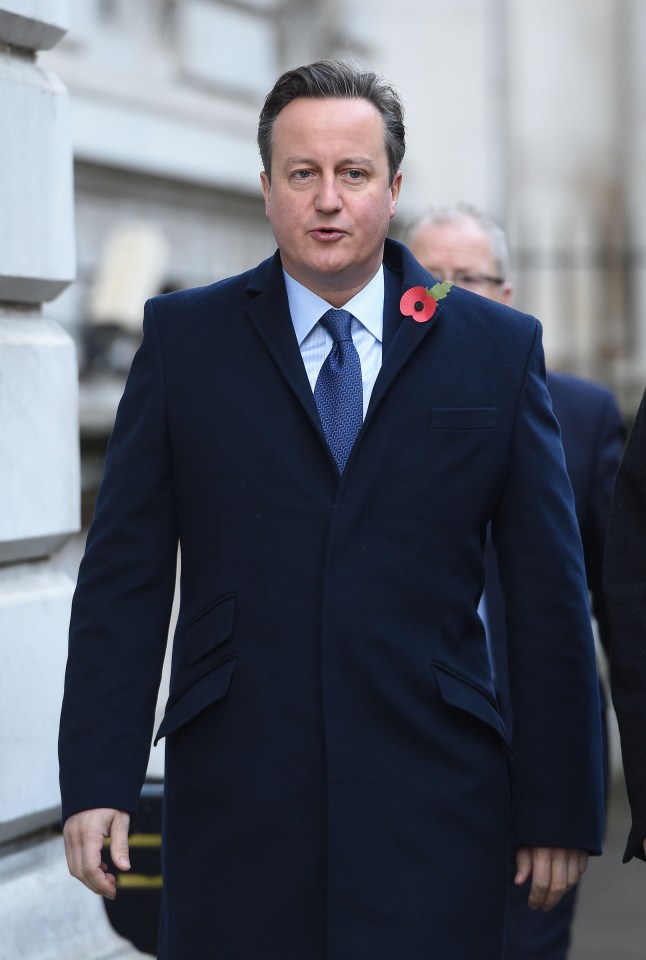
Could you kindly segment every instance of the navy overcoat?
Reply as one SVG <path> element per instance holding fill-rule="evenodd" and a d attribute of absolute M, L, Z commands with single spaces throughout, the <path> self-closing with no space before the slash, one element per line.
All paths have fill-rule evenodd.
<path fill-rule="evenodd" d="M 602 804 L 598 694 L 582 555 L 558 431 L 545 385 L 540 326 L 536 320 L 454 287 L 427 323 L 401 316 L 398 303 L 404 290 L 433 281 L 401 244 L 385 242 L 384 358 L 364 424 L 341 478 L 327 448 L 291 322 L 279 254 L 248 273 L 205 288 L 156 297 L 146 307 L 144 336 L 119 411 L 74 603 L 60 745 L 63 815 L 99 805 L 134 811 L 145 772 L 173 593 L 178 541 L 181 547 L 181 604 L 174 642 L 170 697 L 158 736 L 166 741 L 163 856 L 164 882 L 161 960 L 500 960 L 509 844 L 600 848 Z M 478 603 L 483 586 L 485 532 L 491 521 L 507 602 L 510 676 L 515 722 L 512 744 L 494 693 Z"/>

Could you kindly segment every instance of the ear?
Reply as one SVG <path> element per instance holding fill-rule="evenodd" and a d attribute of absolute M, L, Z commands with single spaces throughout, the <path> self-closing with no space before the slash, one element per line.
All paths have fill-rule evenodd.
<path fill-rule="evenodd" d="M 260 178 L 261 186 L 265 202 L 265 212 L 268 213 L 268 209 L 270 200 L 270 195 L 271 185 L 267 173 L 263 170 L 260 174 Z"/>
<path fill-rule="evenodd" d="M 400 194 L 402 182 L 402 172 L 399 171 L 393 181 L 390 188 L 391 195 L 390 210 L 390 217 L 391 219 L 396 215 L 398 199 Z"/>
<path fill-rule="evenodd" d="M 500 289 L 500 302 L 506 305 L 510 306 L 513 304 L 514 294 L 515 293 L 513 284 L 509 281 L 505 281 Z"/>

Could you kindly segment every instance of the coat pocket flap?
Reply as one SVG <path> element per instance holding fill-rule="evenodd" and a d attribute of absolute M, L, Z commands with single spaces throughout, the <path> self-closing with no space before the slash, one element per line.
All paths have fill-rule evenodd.
<path fill-rule="evenodd" d="M 238 659 L 234 657 L 228 659 L 202 676 L 186 689 L 168 709 L 155 735 L 154 744 L 171 733 L 173 733 L 207 707 L 224 697 L 228 692 L 232 675 Z"/>
<path fill-rule="evenodd" d="M 461 677 L 437 663 L 430 663 L 437 681 L 440 694 L 445 703 L 468 712 L 493 728 L 511 749 L 511 744 L 508 730 L 499 710 L 486 690 L 482 689 L 470 680 Z"/>
<path fill-rule="evenodd" d="M 194 664 L 232 637 L 234 621 L 235 595 L 231 594 L 220 598 L 199 615 L 189 626 L 185 638 L 185 659 L 188 664 Z"/>
<path fill-rule="evenodd" d="M 430 423 L 431 428 L 442 429 L 484 429 L 496 427 L 498 409 L 494 407 L 454 408 L 431 408 Z"/>

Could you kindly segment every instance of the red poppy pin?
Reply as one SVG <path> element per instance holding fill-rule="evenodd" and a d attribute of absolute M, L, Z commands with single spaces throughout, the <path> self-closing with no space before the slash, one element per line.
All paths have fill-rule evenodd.
<path fill-rule="evenodd" d="M 445 298 L 450 291 L 452 284 L 448 282 L 437 283 L 431 288 L 426 288 L 422 286 L 418 286 L 411 288 L 404 293 L 400 301 L 400 309 L 402 314 L 406 316 L 412 316 L 415 321 L 421 323 L 428 321 L 433 315 L 436 309 L 438 301 Z"/>

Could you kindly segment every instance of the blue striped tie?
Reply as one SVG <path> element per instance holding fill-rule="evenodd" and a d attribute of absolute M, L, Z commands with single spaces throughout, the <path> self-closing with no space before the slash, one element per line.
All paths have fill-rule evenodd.
<path fill-rule="evenodd" d="M 333 346 L 321 369 L 315 385 L 314 395 L 328 444 L 341 474 L 343 471 L 363 421 L 363 396 L 360 358 L 352 340 L 351 331 L 352 316 L 347 310 L 329 309 L 319 321 L 333 338 Z"/>

